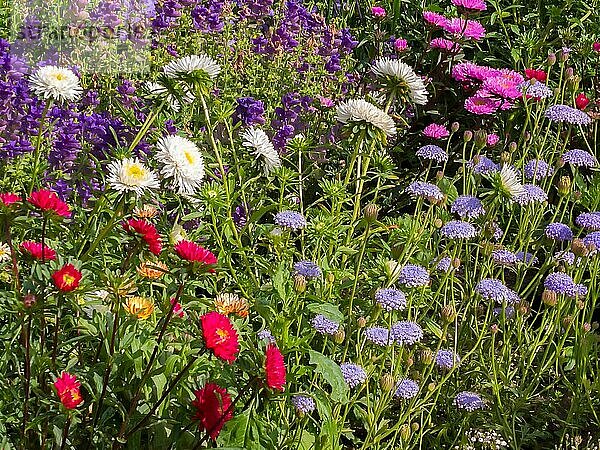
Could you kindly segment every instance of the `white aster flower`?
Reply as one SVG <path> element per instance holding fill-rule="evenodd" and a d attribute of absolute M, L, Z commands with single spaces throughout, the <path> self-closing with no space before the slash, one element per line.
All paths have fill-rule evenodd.
<path fill-rule="evenodd" d="M 180 100 L 165 86 L 163 84 L 156 82 L 146 82 L 145 87 L 151 95 L 155 96 L 164 100 L 174 112 L 178 112 L 180 110 L 181 106 Z M 186 90 L 183 94 L 182 97 L 183 102 L 189 104 L 195 100 L 195 96 L 191 92 Z"/>
<path fill-rule="evenodd" d="M 267 176 L 272 170 L 281 166 L 281 161 L 278 153 L 264 131 L 258 128 L 250 127 L 242 135 L 243 141 L 242 145 L 254 149 L 254 154 L 258 157 L 262 157 L 264 161 L 264 172 Z"/>
<path fill-rule="evenodd" d="M 79 78 L 72 70 L 65 68 L 50 65 L 39 68 L 32 75 L 30 79 L 30 87 L 35 95 L 46 100 L 52 99 L 59 102 L 68 101 L 74 101 L 78 99 L 82 93 L 82 89 Z"/>
<path fill-rule="evenodd" d="M 162 138 L 158 141 L 157 146 L 158 150 L 157 157 L 159 161 L 163 166 L 160 173 L 167 178 L 172 178 L 174 186 L 178 189 L 180 194 L 193 194 L 200 185 L 205 173 L 204 163 L 203 158 L 198 148 L 193 142 L 186 138 L 175 135 L 171 135 Z"/>
<path fill-rule="evenodd" d="M 204 54 L 200 55 L 192 55 L 183 57 L 170 62 L 163 68 L 163 72 L 170 78 L 176 78 L 181 75 L 188 75 L 198 71 L 204 71 L 212 80 L 221 72 L 221 67 L 217 64 L 215 60 Z"/>
<path fill-rule="evenodd" d="M 0 263 L 3 263 L 10 260 L 11 259 L 10 248 L 6 243 L 0 243 Z"/>
<path fill-rule="evenodd" d="M 523 186 L 519 180 L 519 175 L 515 168 L 509 165 L 504 164 L 501 169 L 499 173 L 500 186 L 501 190 L 505 193 L 510 197 L 515 198 L 526 194 L 525 190 Z"/>
<path fill-rule="evenodd" d="M 420 76 L 417 75 L 411 67 L 401 61 L 389 58 L 378 58 L 372 66 L 372 70 L 378 77 L 386 79 L 388 83 L 392 88 L 399 89 L 401 93 L 406 95 L 416 104 L 423 105 L 427 103 L 427 99 L 428 93 Z"/>
<path fill-rule="evenodd" d="M 395 136 L 396 132 L 395 124 L 392 118 L 387 114 L 372 104 L 362 99 L 352 99 L 338 105 L 336 112 L 336 119 L 340 122 L 346 124 L 350 122 L 365 122 L 383 131 L 389 137 Z"/>
<path fill-rule="evenodd" d="M 159 188 L 159 183 L 155 174 L 142 163 L 137 158 L 126 158 L 122 160 L 113 162 L 108 166 L 109 174 L 108 181 L 112 188 L 121 192 L 128 191 L 134 191 L 137 195 L 141 195 L 146 189 L 152 189 Z"/>

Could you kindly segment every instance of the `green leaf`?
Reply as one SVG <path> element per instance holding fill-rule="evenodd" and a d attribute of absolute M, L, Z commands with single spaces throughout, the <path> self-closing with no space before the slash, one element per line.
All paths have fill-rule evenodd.
<path fill-rule="evenodd" d="M 316 315 L 322 314 L 329 319 L 338 322 L 342 322 L 344 319 L 344 315 L 340 311 L 337 305 L 329 303 L 312 303 L 307 306 L 308 310 Z"/>
<path fill-rule="evenodd" d="M 309 349 L 310 362 L 308 363 L 316 365 L 315 371 L 323 376 L 323 377 L 332 388 L 331 398 L 334 402 L 347 403 L 348 397 L 349 389 L 344 379 L 340 368 L 334 361 L 320 353 Z"/>
<path fill-rule="evenodd" d="M 277 272 L 273 278 L 273 284 L 280 298 L 284 301 L 287 297 L 286 287 L 285 284 L 286 278 L 285 274 L 286 272 L 285 267 L 282 263 L 278 268 Z"/>

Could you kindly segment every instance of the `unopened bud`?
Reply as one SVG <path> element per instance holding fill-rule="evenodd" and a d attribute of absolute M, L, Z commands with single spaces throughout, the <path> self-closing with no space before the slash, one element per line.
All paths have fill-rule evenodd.
<path fill-rule="evenodd" d="M 375 204 L 371 203 L 371 204 L 366 205 L 364 209 L 364 218 L 368 221 L 366 222 L 372 223 L 376 222 L 378 218 L 379 207 Z"/>
<path fill-rule="evenodd" d="M 517 149 L 518 146 L 516 142 L 512 141 L 509 145 L 509 152 L 514 153 Z"/>
<path fill-rule="evenodd" d="M 366 326 L 367 322 L 367 320 L 363 317 L 359 317 L 357 320 L 357 324 L 359 328 L 364 328 Z"/>
<path fill-rule="evenodd" d="M 565 74 L 567 78 L 572 78 L 574 75 L 574 71 L 573 67 L 567 67 Z"/>
<path fill-rule="evenodd" d="M 343 328 L 341 327 L 340 327 L 333 336 L 333 339 L 335 343 L 340 344 L 344 342 L 345 336 L 345 332 Z"/>
<path fill-rule="evenodd" d="M 441 171 L 437 171 L 435 177 L 437 181 L 441 180 L 444 176 L 444 172 L 440 170 Z"/>
<path fill-rule="evenodd" d="M 500 161 L 505 164 L 510 162 L 511 158 L 511 156 L 509 152 L 503 151 L 500 155 Z"/>
<path fill-rule="evenodd" d="M 28 308 L 33 307 L 31 306 L 35 305 L 36 301 L 37 300 L 35 295 L 31 293 L 27 293 L 23 298 L 23 302 L 25 307 Z"/>
<path fill-rule="evenodd" d="M 577 300 L 576 303 L 576 307 L 581 310 L 583 310 L 585 306 L 585 303 L 581 300 Z"/>
<path fill-rule="evenodd" d="M 473 132 L 469 130 L 466 130 L 463 135 L 463 138 L 465 142 L 468 142 L 472 140 L 473 136 Z"/>
<path fill-rule="evenodd" d="M 411 425 L 411 428 L 413 432 L 417 432 L 420 428 L 420 427 L 419 423 L 415 422 L 414 421 Z"/>
<path fill-rule="evenodd" d="M 455 309 L 451 305 L 447 305 L 442 308 L 441 314 L 442 318 L 446 323 L 450 323 L 454 321 L 456 318 L 456 314 L 457 316 Z"/>
<path fill-rule="evenodd" d="M 395 386 L 395 380 L 394 378 L 391 374 L 387 373 L 381 377 L 380 381 L 380 385 L 383 391 L 385 392 L 389 392 L 393 390 Z"/>
<path fill-rule="evenodd" d="M 579 257 L 586 256 L 589 254 L 589 250 L 585 243 L 582 239 L 578 238 L 574 238 L 571 244 L 571 249 L 574 254 Z"/>
<path fill-rule="evenodd" d="M 434 227 L 439 229 L 440 228 L 443 226 L 443 222 L 440 218 L 436 218 L 434 221 Z"/>
<path fill-rule="evenodd" d="M 437 385 L 435 382 L 430 382 L 427 387 L 430 392 L 432 392 L 436 389 Z"/>
<path fill-rule="evenodd" d="M 530 310 L 530 306 L 528 302 L 524 300 L 523 300 L 518 304 L 517 308 L 517 312 L 522 315 L 526 315 L 528 314 Z"/>
<path fill-rule="evenodd" d="M 592 327 L 591 324 L 586 322 L 586 323 L 583 324 L 583 329 L 585 333 L 590 332 Z"/>
<path fill-rule="evenodd" d="M 460 126 L 461 125 L 457 122 L 453 122 L 451 126 L 451 131 L 455 133 L 456 132 L 459 130 Z"/>
<path fill-rule="evenodd" d="M 559 52 L 558 57 L 561 62 L 565 62 L 568 60 L 569 56 L 569 50 L 564 48 Z"/>
<path fill-rule="evenodd" d="M 495 249 L 496 247 L 493 243 L 489 242 L 486 242 L 482 244 L 482 252 L 484 256 L 490 256 Z"/>
<path fill-rule="evenodd" d="M 550 307 L 556 306 L 557 302 L 557 293 L 553 291 L 547 289 L 543 291 L 542 296 L 542 300 L 544 304 Z"/>
<path fill-rule="evenodd" d="M 581 199 L 582 195 L 581 191 L 575 191 L 573 195 L 574 200 L 578 201 L 579 200 Z"/>
<path fill-rule="evenodd" d="M 407 441 L 410 439 L 411 433 L 410 426 L 407 424 L 403 424 L 400 428 L 400 435 L 402 439 L 402 440 Z"/>
<path fill-rule="evenodd" d="M 453 268 L 458 269 L 460 267 L 461 263 L 461 262 L 460 258 L 453 258 L 451 262 Z"/>
<path fill-rule="evenodd" d="M 597 322 L 592 322 L 591 326 L 592 328 L 592 330 L 597 330 L 600 326 L 600 324 Z"/>
<path fill-rule="evenodd" d="M 559 179 L 558 183 L 558 187 L 557 185 L 559 195 L 564 196 L 565 196 L 569 195 L 571 188 L 571 180 L 569 176 L 563 176 Z"/>
<path fill-rule="evenodd" d="M 492 324 L 490 327 L 490 331 L 493 335 L 494 334 L 498 333 L 499 329 L 498 325 L 496 324 Z"/>
<path fill-rule="evenodd" d="M 330 272 L 327 275 L 327 281 L 329 284 L 333 284 L 335 280 L 335 276 L 334 273 Z"/>
<path fill-rule="evenodd" d="M 412 357 L 408 357 L 406 360 L 406 366 L 409 367 L 413 366 L 414 362 L 414 359 Z"/>
<path fill-rule="evenodd" d="M 294 277 L 294 288 L 297 293 L 303 293 L 306 289 L 306 280 L 304 276 L 300 274 L 296 274 Z"/>
<path fill-rule="evenodd" d="M 475 139 L 475 143 L 477 147 L 482 148 L 487 144 L 487 133 L 483 130 L 476 130 L 474 135 Z"/>
<path fill-rule="evenodd" d="M 421 362 L 425 365 L 429 365 L 433 363 L 434 357 L 433 353 L 430 349 L 425 349 L 420 352 L 420 358 Z"/>
<path fill-rule="evenodd" d="M 531 133 L 528 131 L 526 131 L 523 136 L 524 141 L 527 142 L 531 139 Z"/>
<path fill-rule="evenodd" d="M 555 64 L 557 59 L 556 56 L 556 54 L 552 52 L 551 51 L 548 55 L 547 60 L 548 64 L 551 66 Z"/>
<path fill-rule="evenodd" d="M 565 316 L 562 320 L 562 325 L 564 329 L 567 329 L 572 325 L 573 321 L 573 317 L 571 316 Z"/>

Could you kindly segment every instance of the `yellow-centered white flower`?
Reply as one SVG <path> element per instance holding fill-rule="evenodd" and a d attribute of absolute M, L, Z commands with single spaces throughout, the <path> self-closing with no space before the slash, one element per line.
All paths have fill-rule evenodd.
<path fill-rule="evenodd" d="M 82 95 L 82 89 L 79 78 L 72 70 L 65 68 L 50 65 L 39 68 L 30 76 L 30 88 L 36 96 L 48 100 L 53 100 L 58 102 L 71 101 L 77 100 Z"/>
<path fill-rule="evenodd" d="M 140 196 L 146 190 L 159 188 L 159 184 L 158 179 L 154 172 L 148 168 L 136 158 L 126 158 L 122 160 L 113 162 L 108 166 L 109 172 L 108 181 L 111 187 L 116 190 L 121 192 L 132 191 Z"/>
<path fill-rule="evenodd" d="M 166 178 L 172 178 L 174 186 L 180 194 L 187 194 L 192 195 L 200 186 L 205 174 L 204 160 L 196 144 L 186 138 L 175 135 L 170 135 L 160 139 L 157 144 L 158 151 L 157 158 L 162 165 L 161 174 Z"/>

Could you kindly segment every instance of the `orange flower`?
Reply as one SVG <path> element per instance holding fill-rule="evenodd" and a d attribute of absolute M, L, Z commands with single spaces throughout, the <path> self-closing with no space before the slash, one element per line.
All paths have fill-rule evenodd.
<path fill-rule="evenodd" d="M 151 316 L 154 311 L 154 303 L 150 300 L 144 297 L 137 296 L 133 296 L 128 298 L 126 303 L 125 308 L 129 313 L 135 316 L 139 319 L 146 319 Z"/>
<path fill-rule="evenodd" d="M 164 273 L 168 271 L 167 265 L 162 262 L 158 261 L 154 262 L 146 262 L 148 261 L 142 263 L 137 267 L 137 271 L 140 276 L 151 279 L 159 279 Z"/>
<path fill-rule="evenodd" d="M 67 409 L 73 409 L 83 402 L 83 399 L 79 389 L 81 384 L 77 381 L 76 377 L 66 372 L 62 372 L 62 374 L 58 377 L 54 383 L 54 386 L 61 402 Z"/>
<path fill-rule="evenodd" d="M 81 272 L 76 269 L 72 264 L 67 264 L 52 274 L 52 278 L 56 287 L 63 292 L 68 292 L 72 291 L 77 288 L 82 277 Z"/>
<path fill-rule="evenodd" d="M 134 216 L 135 216 L 140 219 L 151 219 L 157 216 L 159 212 L 158 208 L 154 206 L 149 204 L 144 204 L 142 208 L 136 207 L 133 212 Z"/>
<path fill-rule="evenodd" d="M 240 317 L 244 318 L 248 316 L 249 312 L 248 313 L 249 307 L 248 303 L 245 298 L 240 298 L 237 294 L 229 293 L 221 293 L 223 294 L 218 294 L 214 302 L 217 311 L 220 313 L 225 315 L 236 314 Z"/>

